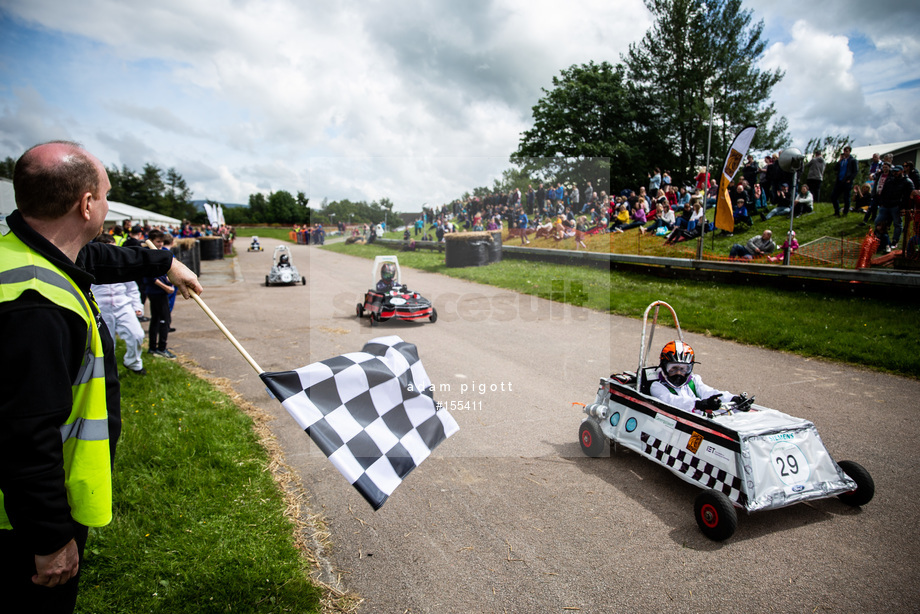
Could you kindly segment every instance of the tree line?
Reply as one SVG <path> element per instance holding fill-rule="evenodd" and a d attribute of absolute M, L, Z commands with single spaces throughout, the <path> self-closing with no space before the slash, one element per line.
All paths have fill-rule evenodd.
<path fill-rule="evenodd" d="M 603 159 L 612 187 L 646 185 L 650 170 L 667 168 L 678 185 L 687 183 L 705 163 L 708 148 L 712 152 L 710 167 L 720 166 L 735 134 L 750 124 L 759 128 L 751 149 L 776 151 L 789 141 L 786 118 L 778 117 L 770 99 L 772 88 L 784 77 L 780 70 L 762 71 L 756 67 L 769 42 L 762 37 L 763 21 L 753 22 L 751 10 L 742 10 L 740 0 L 644 0 L 655 21 L 649 30 L 621 56 L 619 64 L 589 62 L 564 69 L 533 108 L 534 127 L 523 133 L 518 150 L 511 157 L 511 162 L 528 175 L 562 181 L 596 179 L 582 169 L 587 159 Z M 708 141 L 712 125 L 711 149 Z"/>

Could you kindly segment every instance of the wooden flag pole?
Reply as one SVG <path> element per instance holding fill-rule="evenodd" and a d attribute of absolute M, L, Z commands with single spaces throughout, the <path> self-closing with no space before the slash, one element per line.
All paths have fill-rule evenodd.
<path fill-rule="evenodd" d="M 201 308 L 212 321 L 240 353 L 244 358 L 255 370 L 258 375 L 265 372 L 236 339 L 220 320 L 205 303 L 195 292 L 190 290 L 189 292 L 190 296 Z M 145 244 L 152 249 L 157 249 L 155 245 L 148 239 Z"/>

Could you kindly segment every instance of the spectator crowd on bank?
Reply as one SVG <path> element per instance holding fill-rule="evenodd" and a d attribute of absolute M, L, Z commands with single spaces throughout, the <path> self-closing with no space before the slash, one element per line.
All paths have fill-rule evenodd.
<path fill-rule="evenodd" d="M 585 248 L 584 237 L 595 234 L 631 232 L 661 236 L 668 245 L 692 239 L 704 232 L 716 231 L 711 221 L 718 202 L 718 181 L 702 166 L 692 180 L 676 186 L 668 170 L 655 169 L 649 172 L 647 185 L 600 189 L 590 181 L 533 183 L 523 191 L 519 188 L 459 199 L 437 208 L 426 208 L 411 227 L 414 238 L 440 241 L 451 232 L 508 229 L 510 238 L 518 238 L 526 246 L 531 238 L 575 239 L 575 249 Z M 814 151 L 803 163 L 797 176 L 781 167 L 778 154 L 767 154 L 761 162 L 749 154 L 727 190 L 734 223 L 734 232 L 718 231 L 721 237 L 755 230 L 751 239 L 763 236 L 769 223 L 814 213 L 816 204 L 821 198 L 826 175 L 833 178 L 830 200 L 837 218 L 858 213 L 862 224 L 871 225 L 881 240 L 879 251 L 888 253 L 901 237 L 904 211 L 920 204 L 920 178 L 913 164 L 893 165 L 892 156 L 873 155 L 865 182 L 856 182 L 860 167 L 847 146 L 835 162 L 827 163 L 821 150 Z M 798 241 L 786 242 L 786 249 L 796 250 Z M 754 251 L 754 257 L 767 254 Z M 732 251 L 742 257 L 738 248 Z"/>

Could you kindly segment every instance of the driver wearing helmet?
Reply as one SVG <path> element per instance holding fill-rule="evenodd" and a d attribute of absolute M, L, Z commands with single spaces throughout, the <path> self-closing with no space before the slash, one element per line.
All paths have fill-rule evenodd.
<path fill-rule="evenodd" d="M 742 402 L 744 398 L 725 391 L 716 390 L 704 384 L 700 376 L 692 373 L 695 362 L 694 350 L 687 344 L 680 341 L 671 341 L 665 345 L 661 352 L 656 381 L 651 384 L 650 391 L 651 395 L 664 402 L 683 410 L 701 414 L 708 413 L 719 409 L 723 401 Z"/>
<path fill-rule="evenodd" d="M 279 259 L 279 267 L 289 267 L 290 263 L 288 255 L 284 254 L 282 254 Z"/>
<path fill-rule="evenodd" d="M 395 283 L 396 267 L 394 263 L 390 262 L 385 262 L 381 268 L 381 279 L 377 284 L 376 288 L 378 292 L 387 292 L 394 288 Z"/>

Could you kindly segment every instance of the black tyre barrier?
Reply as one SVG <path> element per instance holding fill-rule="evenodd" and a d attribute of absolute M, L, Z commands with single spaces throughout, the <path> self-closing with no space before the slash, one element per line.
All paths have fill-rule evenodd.
<path fill-rule="evenodd" d="M 482 232 L 451 233 L 446 235 L 445 263 L 448 268 L 455 268 L 473 266 L 482 266 L 501 260 L 501 242 L 500 233 Z M 497 241 L 494 235 L 498 235 Z"/>
<path fill-rule="evenodd" d="M 214 260 L 223 259 L 224 254 L 223 245 L 224 242 L 222 237 L 202 237 L 199 239 L 200 251 L 200 260 Z"/>

